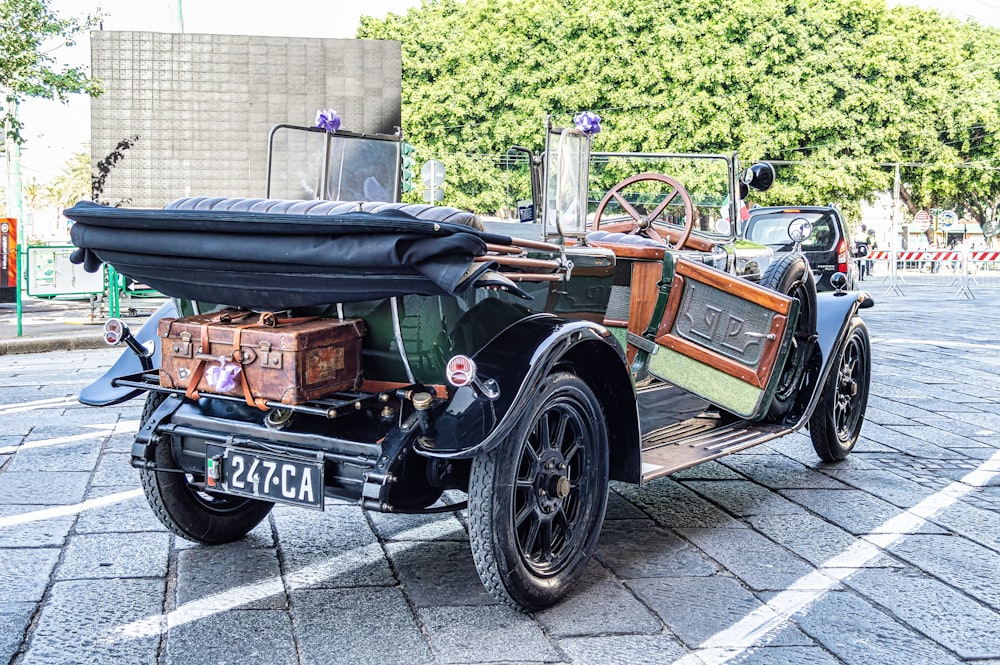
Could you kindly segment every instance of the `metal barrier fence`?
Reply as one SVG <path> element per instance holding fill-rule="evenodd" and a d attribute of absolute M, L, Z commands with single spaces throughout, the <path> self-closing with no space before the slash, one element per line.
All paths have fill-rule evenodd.
<path fill-rule="evenodd" d="M 973 288 L 1000 288 L 1000 250 L 943 250 L 897 251 L 874 250 L 865 257 L 854 260 L 869 263 L 869 278 L 880 277 L 887 286 L 886 294 L 906 295 L 902 287 L 911 284 L 916 287 L 928 283 L 941 284 L 943 279 L 951 279 L 950 286 L 956 286 L 955 297 L 975 298 Z"/>

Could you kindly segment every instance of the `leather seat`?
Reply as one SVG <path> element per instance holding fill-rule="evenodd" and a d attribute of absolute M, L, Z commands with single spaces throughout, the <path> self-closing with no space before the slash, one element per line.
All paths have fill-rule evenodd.
<path fill-rule="evenodd" d="M 588 232 L 587 237 L 589 242 L 598 242 L 602 244 L 622 244 L 632 246 L 643 246 L 663 248 L 664 244 L 648 237 L 635 234 L 629 234 L 618 232 L 611 232 L 600 230 Z"/>

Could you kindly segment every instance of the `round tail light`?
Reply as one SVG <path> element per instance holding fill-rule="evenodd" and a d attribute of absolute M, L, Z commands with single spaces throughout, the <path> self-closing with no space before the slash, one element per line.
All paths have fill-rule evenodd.
<path fill-rule="evenodd" d="M 456 387 L 461 387 L 469 384 L 473 382 L 476 376 L 476 365 L 474 361 L 467 356 L 461 355 L 456 355 L 449 360 L 446 367 L 446 378 L 449 383 Z"/>

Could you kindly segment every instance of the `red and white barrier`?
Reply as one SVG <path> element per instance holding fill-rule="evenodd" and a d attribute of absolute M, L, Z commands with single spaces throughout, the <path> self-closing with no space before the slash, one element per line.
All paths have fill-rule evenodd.
<path fill-rule="evenodd" d="M 895 251 L 896 261 L 962 261 L 965 256 L 969 262 L 1000 262 L 1000 251 L 972 251 L 966 252 L 951 250 L 923 250 L 919 251 Z M 864 257 L 857 257 L 863 260 L 882 261 L 889 261 L 893 253 L 885 250 L 875 250 L 870 252 Z"/>
<path fill-rule="evenodd" d="M 975 298 L 969 287 L 969 282 L 980 284 L 969 274 L 982 269 L 975 264 L 1000 263 L 1000 251 L 941 250 L 899 251 L 875 250 L 870 252 L 864 257 L 855 257 L 859 260 L 888 263 L 890 283 L 886 295 L 892 293 L 904 295 L 898 285 L 904 282 L 901 276 L 897 276 L 897 268 L 900 263 L 951 263 L 957 274 L 956 281 L 960 281 L 960 289 L 957 294 L 971 299 Z"/>
<path fill-rule="evenodd" d="M 902 251 L 896 252 L 896 259 L 899 261 L 958 261 L 962 260 L 962 252 L 946 250 L 926 250 L 924 251 Z M 869 252 L 867 256 L 860 258 L 876 261 L 886 261 L 890 260 L 891 252 L 878 250 Z"/>

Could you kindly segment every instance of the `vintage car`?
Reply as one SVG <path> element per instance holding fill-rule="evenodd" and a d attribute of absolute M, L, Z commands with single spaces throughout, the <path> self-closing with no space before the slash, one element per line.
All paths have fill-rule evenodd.
<path fill-rule="evenodd" d="M 151 508 L 171 532 L 212 545 L 241 538 L 265 518 L 276 502 L 322 510 L 326 497 L 348 499 L 371 511 L 422 513 L 467 510 L 472 554 L 483 583 L 495 599 L 528 611 L 557 603 L 583 572 L 598 542 L 611 480 L 641 484 L 807 427 L 817 455 L 830 463 L 845 458 L 859 438 L 869 393 L 870 337 L 857 311 L 873 304 L 868 294 L 843 290 L 817 294 L 808 264 L 798 251 L 771 262 L 763 273 L 724 218 L 736 219 L 739 188 L 771 179 L 764 164 L 742 170 L 735 156 L 594 153 L 586 131 L 548 125 L 544 153 L 530 156 L 533 212 L 530 222 L 488 222 L 466 211 L 441 206 L 400 203 L 400 137 L 280 125 L 271 133 L 267 193 L 261 198 L 181 198 L 161 210 L 110 208 L 83 201 L 67 211 L 79 262 L 94 270 L 103 262 L 174 299 L 133 335 L 119 320 L 108 321 L 105 339 L 131 347 L 108 373 L 81 393 L 82 402 L 100 406 L 147 394 L 132 456 Z M 795 219 L 789 226 L 791 243 L 809 237 L 809 222 Z M 614 182 L 590 202 L 588 182 Z M 659 170 L 636 173 L 636 166 L 653 161 Z"/>

